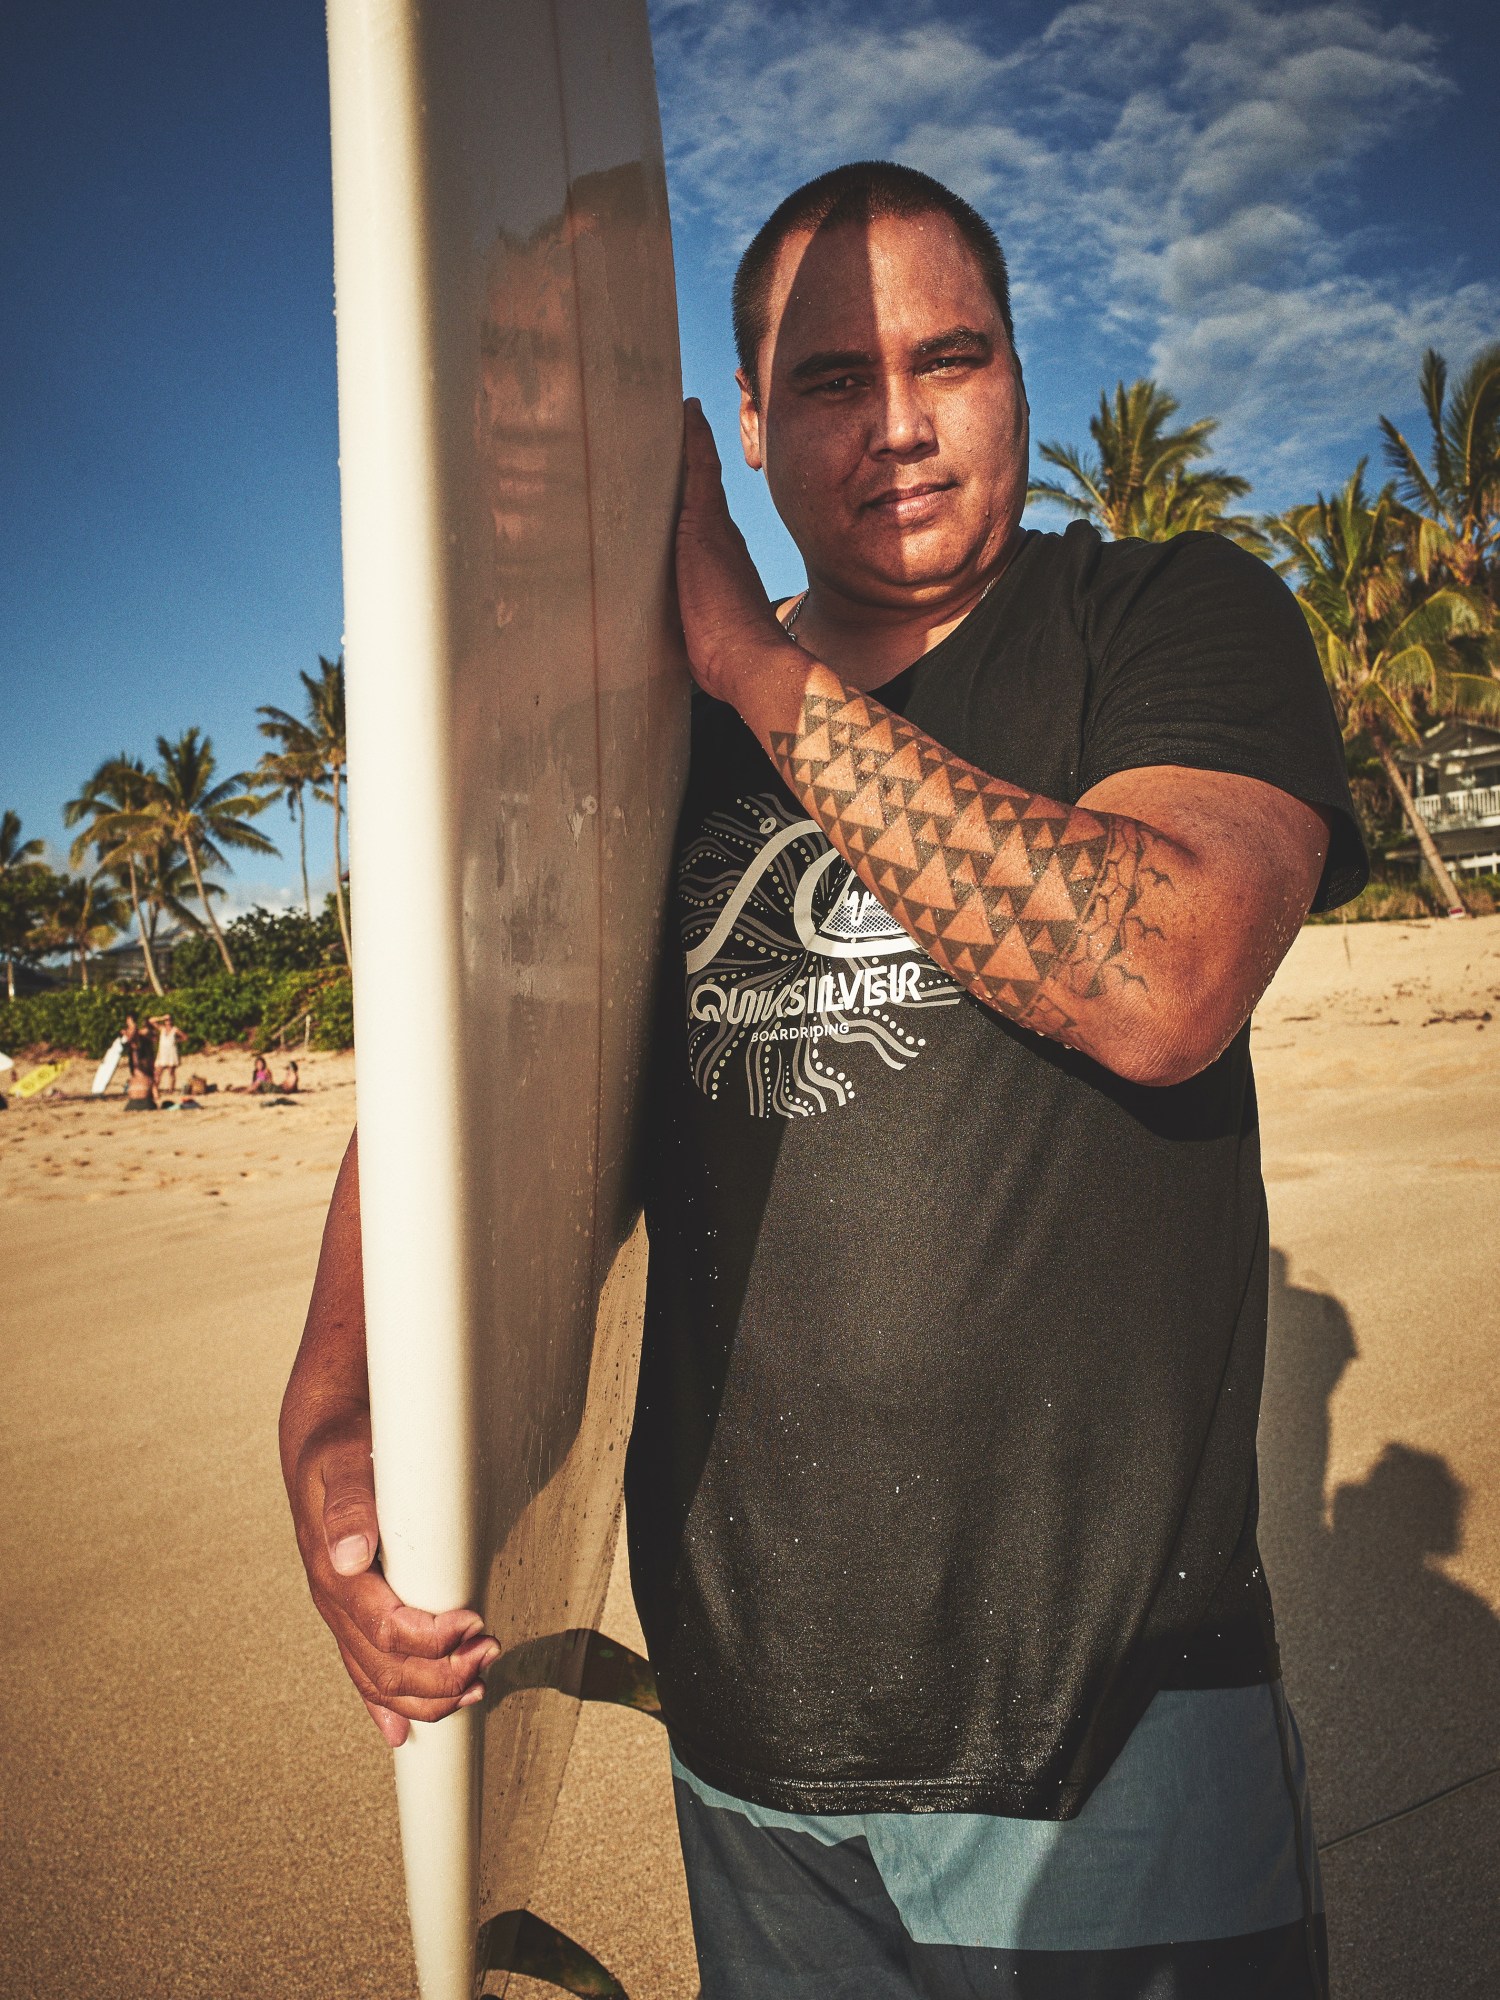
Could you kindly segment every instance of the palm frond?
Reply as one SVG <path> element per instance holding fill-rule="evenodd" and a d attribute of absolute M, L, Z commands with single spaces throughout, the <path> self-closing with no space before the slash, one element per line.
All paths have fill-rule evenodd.
<path fill-rule="evenodd" d="M 1500 679 L 1457 671 L 1448 676 L 1451 693 L 1451 714 L 1466 720 L 1500 721 Z"/>
<path fill-rule="evenodd" d="M 1447 365 L 1443 356 L 1435 349 L 1428 349 L 1424 355 L 1419 381 L 1421 398 L 1430 423 L 1432 435 L 1432 459 L 1436 486 L 1441 491 L 1451 493 L 1453 489 L 1452 468 L 1444 419 L 1444 406 L 1446 398 Z"/>
<path fill-rule="evenodd" d="M 1479 489 L 1494 476 L 1497 448 L 1500 444 L 1500 343 L 1477 354 L 1451 397 L 1445 430 L 1449 450 L 1454 461 L 1455 483 L 1463 495 L 1465 512 L 1472 513 Z"/>
<path fill-rule="evenodd" d="M 1447 519 L 1443 502 L 1405 435 L 1384 414 L 1377 419 L 1384 436 L 1384 450 L 1387 461 L 1396 473 L 1398 489 L 1406 503 L 1424 509 L 1436 520 Z"/>

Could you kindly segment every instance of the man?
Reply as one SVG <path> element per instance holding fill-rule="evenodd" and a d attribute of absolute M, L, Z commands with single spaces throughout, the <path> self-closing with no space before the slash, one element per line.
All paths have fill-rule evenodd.
<path fill-rule="evenodd" d="M 700 699 L 676 880 L 676 932 L 657 1025 L 646 1209 L 651 1251 L 645 1351 L 626 1482 L 633 1581 L 670 1732 L 695 1929 L 707 2000 L 806 1995 L 1270 1996 L 1323 1992 L 1321 1903 L 1296 1732 L 1281 1694 L 1269 1598 L 1256 1550 L 1255 1429 L 1264 1343 L 1267 1256 L 1247 1018 L 1308 909 L 1354 894 L 1364 872 L 1336 731 L 1300 611 L 1270 571 L 1216 537 L 1108 546 L 1081 524 L 1059 537 L 1023 531 L 1028 416 L 999 245 L 972 209 L 910 169 L 843 167 L 790 196 L 750 246 L 736 282 L 743 443 L 806 560 L 808 592 L 775 616 L 727 512 L 708 427 L 689 406 L 677 584 Z M 314 1595 L 384 1733 L 477 1699 L 494 1648 L 473 1614 L 402 1608 L 377 1574 L 362 1377 L 354 1161 L 350 1152 L 283 1421 L 283 1452 Z"/>

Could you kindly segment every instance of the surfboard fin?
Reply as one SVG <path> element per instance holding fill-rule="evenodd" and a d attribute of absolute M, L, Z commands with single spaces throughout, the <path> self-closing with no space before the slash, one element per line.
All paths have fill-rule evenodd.
<path fill-rule="evenodd" d="M 648 1661 L 631 1649 L 592 1630 L 586 1643 L 580 1693 L 582 1699 L 609 1702 L 629 1707 L 659 1718 L 662 1709 L 654 1673 Z"/>
<path fill-rule="evenodd" d="M 525 1688 L 550 1687 L 581 1700 L 606 1702 L 625 1706 L 660 1719 L 661 1710 L 656 1681 L 648 1661 L 628 1647 L 587 1627 L 539 1635 L 516 1646 L 494 1665 L 487 1679 L 492 1702 Z"/>
<path fill-rule="evenodd" d="M 478 1962 L 483 1971 L 521 1974 L 590 2000 L 630 2000 L 625 1990 L 604 1966 L 568 1936 L 529 1911 L 510 1911 L 497 1916 L 481 1927 L 478 1940 Z"/>

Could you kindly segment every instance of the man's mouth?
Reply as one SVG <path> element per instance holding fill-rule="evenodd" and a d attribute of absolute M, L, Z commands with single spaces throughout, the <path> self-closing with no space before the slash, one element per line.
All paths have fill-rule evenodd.
<path fill-rule="evenodd" d="M 885 488 L 863 503 L 863 511 L 877 513 L 884 518 L 903 523 L 919 522 L 938 510 L 945 496 L 953 491 L 958 482 L 951 480 L 929 480 Z"/>

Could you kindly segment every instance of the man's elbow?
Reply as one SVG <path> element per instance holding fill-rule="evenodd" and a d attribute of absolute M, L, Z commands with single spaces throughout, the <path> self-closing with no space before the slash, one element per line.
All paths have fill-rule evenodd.
<path fill-rule="evenodd" d="M 1199 1016 L 1169 1028 L 1157 1027 L 1124 1040 L 1118 1048 L 1101 1053 L 1100 1060 L 1123 1080 L 1150 1088 L 1169 1088 L 1191 1080 L 1209 1067 L 1234 1038 L 1242 1022 Z"/>

